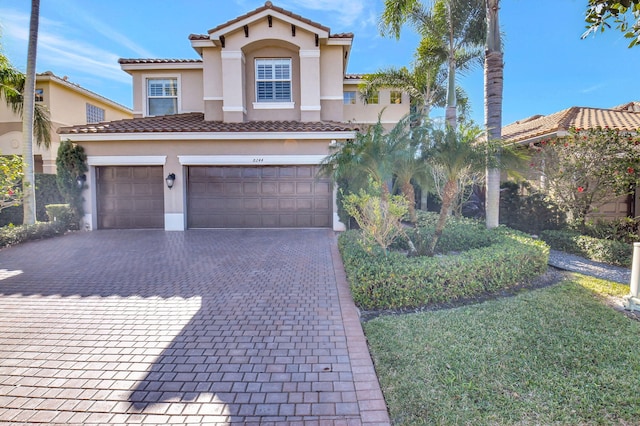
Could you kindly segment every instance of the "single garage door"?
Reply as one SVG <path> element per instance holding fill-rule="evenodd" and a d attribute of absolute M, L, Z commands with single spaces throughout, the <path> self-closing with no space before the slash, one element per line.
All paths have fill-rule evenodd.
<path fill-rule="evenodd" d="M 97 194 L 98 228 L 104 229 L 164 228 L 164 187 L 163 168 L 159 166 L 110 166 L 96 168 L 97 180 Z"/>
<path fill-rule="evenodd" d="M 247 167 L 197 166 L 189 167 L 188 178 L 188 227 L 193 228 L 285 228 L 308 227 L 332 227 L 332 192 L 330 179 L 316 177 L 318 167 L 310 165 L 299 166 L 267 166 Z"/>

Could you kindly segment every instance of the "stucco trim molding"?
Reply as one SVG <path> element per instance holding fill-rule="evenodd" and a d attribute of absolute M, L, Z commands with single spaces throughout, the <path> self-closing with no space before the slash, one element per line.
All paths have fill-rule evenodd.
<path fill-rule="evenodd" d="M 165 165 L 167 156 L 87 156 L 87 162 L 89 166 L 133 166 L 138 165 L 142 166 L 153 165 Z"/>
<path fill-rule="evenodd" d="M 243 54 L 242 50 L 230 51 L 232 50 L 222 50 L 221 53 L 221 58 L 224 59 L 240 59 L 244 58 L 244 54 Z"/>
<path fill-rule="evenodd" d="M 299 57 L 302 58 L 319 58 L 320 56 L 320 51 L 319 49 L 311 50 L 302 50 L 302 48 L 299 52 Z"/>
<path fill-rule="evenodd" d="M 253 108 L 257 110 L 262 109 L 267 109 L 271 110 L 280 109 L 292 109 L 296 106 L 294 102 L 253 102 Z"/>
<path fill-rule="evenodd" d="M 119 141 L 156 141 L 197 140 L 285 140 L 289 139 L 304 140 L 330 140 L 335 139 L 339 140 L 352 139 L 356 137 L 356 131 L 344 131 L 322 132 L 316 132 L 157 132 L 135 133 L 117 133 L 67 134 L 63 135 L 64 139 L 68 139 L 75 142 L 96 142 Z"/>
<path fill-rule="evenodd" d="M 326 155 L 178 155 L 178 159 L 181 165 L 185 166 L 196 165 L 249 165 L 253 166 L 274 165 L 313 165 L 320 164 L 326 157 Z"/>

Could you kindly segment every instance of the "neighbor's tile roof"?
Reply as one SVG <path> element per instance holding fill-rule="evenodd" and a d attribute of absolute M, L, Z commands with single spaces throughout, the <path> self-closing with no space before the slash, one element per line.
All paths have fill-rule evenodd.
<path fill-rule="evenodd" d="M 329 33 L 330 29 L 327 27 L 279 7 L 273 5 L 270 1 L 266 1 L 264 5 L 254 10 L 227 22 L 220 25 L 208 31 L 209 34 L 216 32 L 228 26 L 232 25 L 245 19 L 261 12 L 265 10 L 270 9 L 288 16 L 292 18 L 303 22 Z"/>
<path fill-rule="evenodd" d="M 164 64 L 187 63 L 200 63 L 204 62 L 200 59 L 162 59 L 140 58 L 121 58 L 118 60 L 119 64 Z"/>
<path fill-rule="evenodd" d="M 205 133 L 216 132 L 327 132 L 358 130 L 356 127 L 347 123 L 329 122 L 268 121 L 252 121 L 237 123 L 230 123 L 218 121 L 204 121 L 204 113 L 186 113 L 173 115 L 138 118 L 59 128 L 58 133 L 63 134 L 132 133 L 167 132 L 201 132 Z"/>
<path fill-rule="evenodd" d="M 546 116 L 538 115 L 517 121 L 502 128 L 502 138 L 511 142 L 522 142 L 548 135 L 552 135 L 558 132 L 568 131 L 572 127 L 583 129 L 599 127 L 606 127 L 628 131 L 638 131 L 640 127 L 640 113 L 621 109 L 608 109 L 585 107 L 572 107 Z"/>

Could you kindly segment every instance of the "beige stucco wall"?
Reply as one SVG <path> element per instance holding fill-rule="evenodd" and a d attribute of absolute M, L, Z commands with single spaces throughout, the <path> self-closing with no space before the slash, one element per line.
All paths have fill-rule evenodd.
<path fill-rule="evenodd" d="M 356 92 L 356 104 L 343 105 L 344 110 L 343 115 L 345 121 L 367 124 L 373 124 L 377 122 L 379 114 L 382 112 L 381 121 L 386 127 L 392 127 L 396 123 L 404 116 L 410 112 L 410 100 L 408 94 L 402 93 L 402 104 L 391 104 L 390 99 L 391 89 L 382 89 L 379 93 L 379 104 L 365 104 L 358 92 L 358 83 L 344 82 L 344 91 L 352 91 Z"/>
<path fill-rule="evenodd" d="M 43 146 L 34 146 L 33 151 L 36 161 L 36 172 L 55 174 L 56 170 L 55 162 L 60 139 L 57 133 L 57 129 L 64 126 L 87 124 L 86 117 L 86 104 L 88 103 L 103 109 L 105 113 L 105 120 L 108 121 L 131 118 L 132 114 L 125 107 L 117 107 L 98 96 L 93 95 L 73 84 L 50 76 L 38 76 L 36 83 L 36 89 L 43 89 L 43 101 L 37 103 L 48 108 L 50 113 L 51 127 L 51 145 L 48 149 Z M 4 104 L 0 102 L 0 153 L 6 155 L 22 155 L 22 122 L 21 117 L 11 112 Z"/>
<path fill-rule="evenodd" d="M 174 172 L 176 176 L 176 184 L 171 190 L 164 186 L 165 230 L 183 230 L 186 226 L 186 178 L 188 165 L 205 165 L 219 160 L 225 164 L 254 165 L 299 164 L 318 164 L 329 153 L 331 140 L 325 139 L 291 139 L 269 140 L 153 140 L 121 141 L 95 140 L 78 142 L 83 146 L 88 157 L 89 171 L 85 189 L 85 223 L 87 229 L 94 229 L 97 222 L 97 197 L 95 185 L 95 168 L 106 165 L 121 165 L 125 166 L 144 165 L 162 165 L 164 176 Z M 187 165 L 179 159 L 185 156 L 195 156 L 202 159 L 202 163 L 192 159 Z M 341 229 L 335 210 L 334 215 L 334 227 Z"/>
<path fill-rule="evenodd" d="M 195 112 L 204 112 L 203 83 L 203 72 L 201 68 L 193 69 L 163 69 L 160 65 L 160 69 L 145 69 L 131 70 L 128 72 L 132 75 L 133 95 L 133 111 L 135 117 L 148 116 L 146 100 L 147 78 L 176 78 L 178 82 L 178 113 Z"/>

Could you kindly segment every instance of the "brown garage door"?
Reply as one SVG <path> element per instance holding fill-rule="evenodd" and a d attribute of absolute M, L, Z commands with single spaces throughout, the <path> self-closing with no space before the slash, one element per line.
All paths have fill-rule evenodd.
<path fill-rule="evenodd" d="M 110 166 L 96 168 L 97 179 L 98 229 L 105 229 L 164 228 L 164 185 L 163 170 L 161 166 Z"/>
<path fill-rule="evenodd" d="M 193 228 L 284 228 L 307 227 L 332 227 L 332 192 L 330 180 L 323 178 L 316 178 L 317 166 L 298 166 L 223 167 L 219 166 L 193 166 L 189 168 L 188 193 L 188 227 Z"/>

